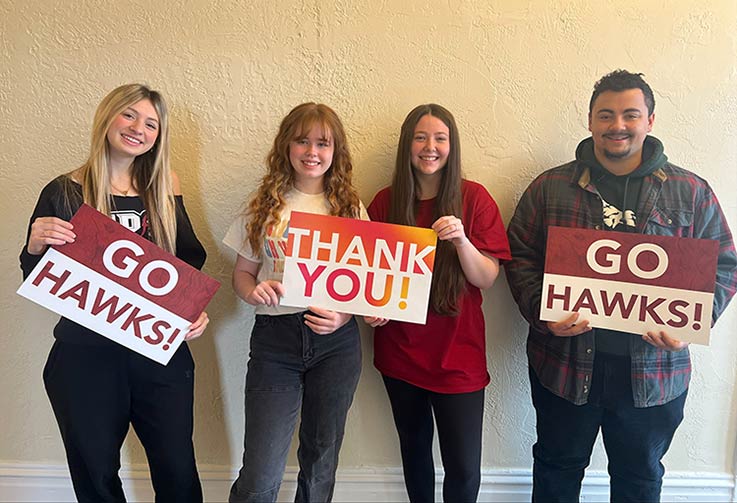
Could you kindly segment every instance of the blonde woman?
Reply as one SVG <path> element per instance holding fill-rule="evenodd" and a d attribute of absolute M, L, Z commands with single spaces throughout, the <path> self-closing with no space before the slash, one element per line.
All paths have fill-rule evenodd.
<path fill-rule="evenodd" d="M 79 501 L 125 501 L 119 476 L 120 449 L 131 424 L 146 450 L 157 501 L 202 502 L 201 488 L 196 468 L 192 440 L 194 363 L 186 343 L 182 344 L 167 366 L 161 365 L 63 317 L 54 328 L 55 341 L 44 369 L 44 383 L 61 432 L 75 493 Z M 168 113 L 162 95 L 142 85 L 130 84 L 117 87 L 101 101 L 94 118 L 89 159 L 79 168 L 52 180 L 42 191 L 31 218 L 26 243 L 20 256 L 23 275 L 27 277 L 50 244 L 59 246 L 75 241 L 74 228 L 68 221 L 82 202 L 92 206 L 195 267 L 201 268 L 205 260 L 205 251 L 195 235 L 184 206 L 178 180 L 169 165 Z M 184 340 L 191 340 L 201 335 L 208 324 L 207 314 L 203 312 L 191 327 Z"/>

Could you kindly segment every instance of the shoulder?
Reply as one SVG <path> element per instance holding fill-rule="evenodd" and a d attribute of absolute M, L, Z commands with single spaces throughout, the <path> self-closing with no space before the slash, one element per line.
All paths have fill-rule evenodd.
<path fill-rule="evenodd" d="M 369 206 L 373 206 L 377 204 L 383 204 L 390 200 L 391 192 L 391 188 L 392 187 L 388 186 L 381 189 L 376 193 L 371 202 Z"/>
<path fill-rule="evenodd" d="M 488 191 L 485 186 L 477 182 L 471 180 L 463 179 L 461 188 L 463 192 L 466 197 L 481 198 L 489 198 L 491 197 Z"/>
<path fill-rule="evenodd" d="M 175 171 L 172 170 L 170 173 L 172 185 L 172 189 L 175 196 L 181 196 L 182 194 L 180 180 L 178 176 Z"/>
<path fill-rule="evenodd" d="M 662 169 L 668 179 L 678 182 L 687 182 L 693 185 L 700 186 L 708 186 L 708 182 L 702 177 L 691 171 L 676 165 L 669 162 L 667 162 L 663 165 Z"/>
<path fill-rule="evenodd" d="M 377 192 L 369 205 L 367 210 L 369 215 L 372 220 L 376 220 L 383 221 L 386 217 L 390 202 L 391 191 L 391 187 L 386 187 Z"/>

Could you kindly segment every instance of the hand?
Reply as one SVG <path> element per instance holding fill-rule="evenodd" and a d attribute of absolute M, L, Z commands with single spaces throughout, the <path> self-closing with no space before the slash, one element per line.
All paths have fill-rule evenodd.
<path fill-rule="evenodd" d="M 198 318 L 193 324 L 189 326 L 189 331 L 185 334 L 184 339 L 186 341 L 191 340 L 197 338 L 202 335 L 204 331 L 209 323 L 209 319 L 206 312 L 202 312 Z"/>
<path fill-rule="evenodd" d="M 311 330 L 317 334 L 324 335 L 332 333 L 347 323 L 353 315 L 346 313 L 341 313 L 326 309 L 309 306 L 310 313 L 304 314 L 305 323 Z"/>
<path fill-rule="evenodd" d="M 266 280 L 256 285 L 256 286 L 244 300 L 250 304 L 255 305 L 260 305 L 275 306 L 279 304 L 279 298 L 285 294 L 284 286 L 279 281 L 271 280 Z"/>
<path fill-rule="evenodd" d="M 677 340 L 670 337 L 663 331 L 656 332 L 648 331 L 647 334 L 642 336 L 642 339 L 646 342 L 660 349 L 668 351 L 679 351 L 687 347 L 690 343 Z"/>
<path fill-rule="evenodd" d="M 547 327 L 555 336 L 562 337 L 570 337 L 579 335 L 590 330 L 589 321 L 584 319 L 579 321 L 579 313 L 575 312 L 566 318 L 557 322 L 547 322 Z"/>
<path fill-rule="evenodd" d="M 440 240 L 451 240 L 455 246 L 460 246 L 470 242 L 466 236 L 462 221 L 458 218 L 454 216 L 442 216 L 433 223 L 431 228 L 435 231 Z"/>
<path fill-rule="evenodd" d="M 388 323 L 389 319 L 385 318 L 369 316 L 363 316 L 364 320 L 366 324 L 372 327 L 377 327 L 386 325 Z"/>
<path fill-rule="evenodd" d="M 72 232 L 73 224 L 56 217 L 40 217 L 35 219 L 31 226 L 31 230 L 27 247 L 27 251 L 32 255 L 39 255 L 44 252 L 49 245 L 61 245 L 75 241 L 76 235 Z"/>

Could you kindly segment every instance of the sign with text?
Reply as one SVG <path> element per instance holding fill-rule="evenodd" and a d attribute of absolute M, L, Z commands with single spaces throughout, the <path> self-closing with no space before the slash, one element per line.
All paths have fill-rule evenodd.
<path fill-rule="evenodd" d="M 307 307 L 312 305 L 337 311 L 425 324 L 436 248 L 436 233 L 431 229 L 296 212 L 292 211 L 290 218 L 284 276 L 286 294 L 281 300 L 282 306 Z"/>
<path fill-rule="evenodd" d="M 218 282 L 87 205 L 83 205 L 71 220 L 77 237 L 75 242 L 49 248 L 17 293 L 122 345 L 162 364 L 166 365 L 183 340 L 189 326 L 197 319 L 219 287 Z"/>
<path fill-rule="evenodd" d="M 707 345 L 709 341 L 719 242 L 708 240 L 557 227 L 549 227 L 540 316 L 542 321 L 559 321 L 575 311 L 591 322 L 591 326 L 639 334 L 649 331 L 664 331 L 670 336 L 683 341 Z"/>

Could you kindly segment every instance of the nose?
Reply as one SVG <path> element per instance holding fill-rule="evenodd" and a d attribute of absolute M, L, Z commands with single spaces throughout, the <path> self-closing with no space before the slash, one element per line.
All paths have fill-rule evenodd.
<path fill-rule="evenodd" d="M 624 128 L 625 123 L 624 118 L 620 115 L 615 115 L 614 119 L 612 123 L 612 127 L 617 130 L 620 130 Z"/>
<path fill-rule="evenodd" d="M 431 137 L 429 137 L 425 142 L 424 148 L 427 150 L 432 151 L 435 149 L 436 143 L 435 139 Z"/>
<path fill-rule="evenodd" d="M 130 123 L 130 128 L 131 130 L 136 133 L 142 133 L 144 126 L 144 120 L 140 118 L 139 118 Z"/>
<path fill-rule="evenodd" d="M 317 149 L 315 143 L 311 142 L 307 145 L 306 153 L 311 156 L 312 156 L 316 155 L 317 151 Z"/>

